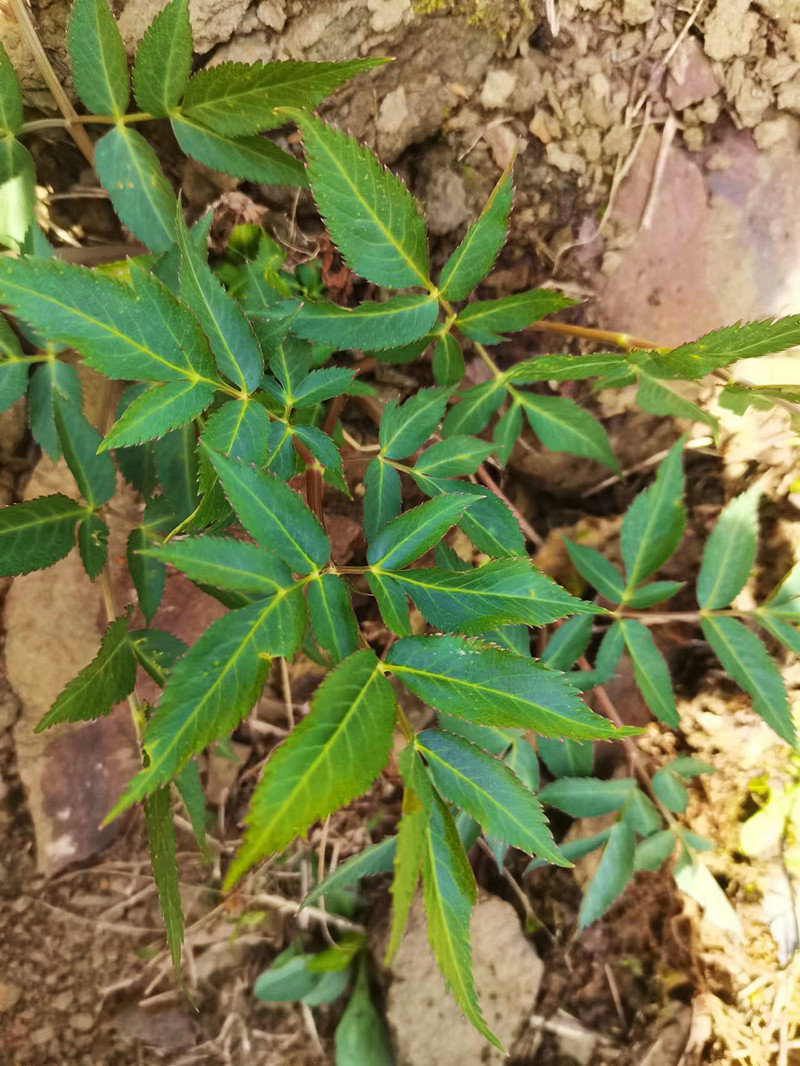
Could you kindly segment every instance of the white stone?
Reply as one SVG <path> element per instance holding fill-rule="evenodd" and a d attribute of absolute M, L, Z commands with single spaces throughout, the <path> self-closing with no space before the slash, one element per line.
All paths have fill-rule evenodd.
<path fill-rule="evenodd" d="M 481 92 L 480 103 L 485 109 L 494 109 L 502 107 L 507 101 L 514 89 L 517 80 L 514 74 L 505 70 L 500 69 L 490 71 L 487 75 Z"/>

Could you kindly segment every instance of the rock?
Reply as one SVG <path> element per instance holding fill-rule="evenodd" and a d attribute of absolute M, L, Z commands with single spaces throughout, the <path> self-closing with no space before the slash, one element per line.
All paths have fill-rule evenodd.
<path fill-rule="evenodd" d="M 22 991 L 20 987 L 9 982 L 0 981 L 0 1013 L 9 1011 L 14 1008 L 21 997 Z"/>
<path fill-rule="evenodd" d="M 622 16 L 623 22 L 635 25 L 646 23 L 652 18 L 654 10 L 652 0 L 624 0 Z"/>
<path fill-rule="evenodd" d="M 675 110 L 681 110 L 716 94 L 720 88 L 709 61 L 704 54 L 700 42 L 693 36 L 685 39 L 677 50 L 670 64 L 666 87 L 666 95 Z"/>
<path fill-rule="evenodd" d="M 480 98 L 481 105 L 487 109 L 494 109 L 501 108 L 509 98 L 515 87 L 517 79 L 516 75 L 506 70 L 499 69 L 489 71 L 484 82 Z"/>
<path fill-rule="evenodd" d="M 213 0 L 190 0 L 190 17 L 193 31 L 195 52 L 201 54 L 224 42 L 228 41 L 237 29 L 249 5 L 249 0 L 232 0 L 222 5 Z M 133 53 L 144 31 L 156 15 L 165 5 L 165 0 L 127 0 L 117 22 L 129 53 Z"/>
<path fill-rule="evenodd" d="M 257 7 L 256 12 L 258 19 L 268 27 L 278 32 L 282 31 L 286 22 L 287 17 L 285 7 L 281 0 L 261 0 Z"/>
<path fill-rule="evenodd" d="M 711 59 L 723 60 L 742 55 L 747 55 L 757 23 L 757 16 L 750 12 L 751 0 L 717 0 L 714 8 L 706 19 L 704 30 L 704 50 Z"/>
<path fill-rule="evenodd" d="M 426 155 L 421 167 L 420 196 L 425 205 L 425 212 L 430 232 L 439 235 L 444 235 L 458 229 L 473 216 L 468 204 L 464 182 L 460 174 L 454 167 L 460 168 L 446 149 L 434 148 Z"/>
<path fill-rule="evenodd" d="M 752 128 L 760 122 L 765 112 L 772 102 L 772 92 L 747 74 L 736 96 L 734 103 L 742 125 L 747 128 Z"/>
<path fill-rule="evenodd" d="M 91 1030 L 95 1024 L 93 1016 L 86 1012 L 76 1012 L 69 1016 L 67 1024 L 73 1029 L 79 1032 L 87 1032 Z"/>
<path fill-rule="evenodd" d="M 475 1063 L 491 1066 L 508 1061 L 504 1054 L 489 1045 L 472 1027 L 445 989 L 444 983 L 428 944 L 426 923 L 421 900 L 417 900 L 412 908 L 406 933 L 391 968 L 391 983 L 387 997 L 387 1017 L 397 1053 L 397 1066 L 460 1066 Z M 487 1023 L 505 1046 L 509 1047 L 520 1024 L 531 1013 L 545 968 L 522 933 L 517 915 L 512 906 L 496 898 L 481 898 L 474 909 L 470 925 L 473 948 L 475 983 Z"/>
<path fill-rule="evenodd" d="M 520 141 L 513 129 L 506 125 L 499 125 L 487 129 L 484 133 L 484 139 L 488 145 L 494 161 L 499 169 L 504 170 L 510 163 L 516 148 L 521 156 L 527 145 L 526 141 Z"/>
<path fill-rule="evenodd" d="M 754 139 L 759 149 L 765 151 L 786 141 L 792 136 L 797 144 L 797 124 L 788 116 L 784 115 L 773 119 L 761 122 L 754 130 Z"/>
<path fill-rule="evenodd" d="M 546 110 L 537 109 L 529 124 L 529 131 L 540 140 L 543 144 L 547 144 L 552 140 L 558 140 L 561 136 L 561 126 L 556 117 Z"/>
<path fill-rule="evenodd" d="M 120 1032 L 132 1040 L 139 1041 L 148 1046 L 158 1048 L 164 1051 L 175 1051 L 191 1046 L 196 1040 L 198 1028 L 194 1020 L 175 1008 L 154 1011 L 136 1007 L 131 1007 L 122 1011 L 116 1018 L 116 1024 Z"/>

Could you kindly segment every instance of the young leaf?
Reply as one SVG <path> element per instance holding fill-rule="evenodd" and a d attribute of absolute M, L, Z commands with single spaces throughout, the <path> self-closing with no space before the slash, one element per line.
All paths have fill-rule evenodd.
<path fill-rule="evenodd" d="M 188 0 L 172 0 L 155 17 L 144 33 L 137 47 L 133 77 L 133 87 L 136 100 L 140 108 L 156 117 L 165 117 L 178 104 L 186 89 L 191 71 L 193 45 Z"/>
<path fill-rule="evenodd" d="M 301 903 L 300 909 L 315 902 L 321 897 L 330 897 L 356 884 L 364 877 L 388 873 L 392 870 L 397 844 L 397 837 L 387 837 L 379 843 L 368 846 L 359 853 L 350 857 L 343 862 L 321 882 L 312 889 Z"/>
<path fill-rule="evenodd" d="M 171 809 L 169 787 L 162 787 L 144 800 L 144 811 L 152 869 L 166 931 L 167 941 L 174 969 L 179 971 L 184 924 L 179 887 L 178 870 L 176 862 L 176 841 Z"/>
<path fill-rule="evenodd" d="M 379 439 L 382 457 L 396 460 L 403 459 L 425 443 L 438 426 L 444 412 L 450 390 L 441 388 L 426 388 L 419 391 L 399 406 L 396 400 L 392 400 L 384 406 L 379 429 Z"/>
<path fill-rule="evenodd" d="M 305 625 L 305 614 L 301 589 L 295 588 L 231 611 L 216 619 L 201 637 L 175 665 L 170 674 L 155 713 L 148 723 L 144 738 L 144 748 L 150 762 L 132 781 L 105 821 L 110 820 L 176 775 L 191 757 L 233 730 L 253 706 L 261 692 L 269 670 L 270 655 L 292 655 L 301 642 Z"/>
<path fill-rule="evenodd" d="M 87 506 L 61 494 L 54 494 L 0 509 L 0 576 L 17 575 L 48 568 L 67 554 L 75 544 L 75 524 L 88 514 Z"/>
<path fill-rule="evenodd" d="M 127 227 L 155 253 L 165 252 L 175 243 L 175 227 L 174 220 L 177 200 L 152 148 L 138 132 L 126 126 L 117 126 L 104 135 L 95 146 L 95 168 L 102 184 L 108 191 L 117 214 Z M 106 0 L 95 0 L 99 4 Z"/>
<path fill-rule="evenodd" d="M 505 763 L 458 736 L 441 731 L 427 730 L 417 736 L 417 746 L 427 764 L 436 788 L 444 798 L 464 810 L 481 825 L 485 832 L 532 855 L 537 855 L 559 865 L 567 865 L 554 842 L 541 807 L 536 798 Z"/>
<path fill-rule="evenodd" d="M 588 710 L 563 675 L 542 666 L 534 660 L 475 642 L 447 636 L 403 638 L 392 646 L 385 661 L 402 682 L 429 705 L 443 712 L 479 725 L 502 727 L 515 726 L 558 738 L 588 739 L 612 736 L 617 732 L 611 723 Z"/>
<path fill-rule="evenodd" d="M 412 632 L 408 614 L 408 600 L 404 590 L 391 574 L 374 571 L 369 571 L 365 576 L 370 590 L 376 599 L 379 610 L 385 624 L 390 631 L 400 636 L 410 636 Z"/>
<path fill-rule="evenodd" d="M 479 1007 L 473 981 L 469 925 L 470 914 L 477 894 L 474 878 L 451 815 L 442 801 L 435 796 L 428 822 L 423 857 L 423 889 L 429 941 L 440 969 L 456 1001 L 475 1028 L 495 1046 L 502 1047 L 487 1026 Z"/>
<path fill-rule="evenodd" d="M 130 264 L 132 287 L 79 266 L 50 258 L 0 259 L 0 302 L 31 326 L 46 333 L 49 341 L 77 349 L 88 365 L 105 376 L 117 380 L 169 381 L 202 378 L 216 384 L 213 365 L 196 318 L 172 296 L 164 285 L 138 265 Z"/>
<path fill-rule="evenodd" d="M 438 302 L 431 294 L 393 297 L 383 302 L 366 301 L 354 308 L 343 307 L 327 301 L 310 302 L 303 305 L 294 319 L 292 329 L 299 336 L 311 341 L 328 343 L 339 349 L 379 350 L 410 342 L 425 336 L 437 318 Z"/>
<path fill-rule="evenodd" d="M 615 812 L 624 806 L 637 786 L 635 778 L 622 778 L 606 780 L 584 777 L 569 777 L 557 780 L 542 788 L 538 795 L 542 803 L 554 807 L 576 818 L 585 817 L 592 817 Z"/>
<path fill-rule="evenodd" d="M 14 249 L 22 249 L 35 220 L 36 186 L 36 170 L 32 156 L 24 146 L 10 135 L 0 136 L 0 243 Z"/>
<path fill-rule="evenodd" d="M 114 494 L 116 487 L 116 475 L 114 465 L 110 456 L 97 453 L 101 438 L 99 433 L 87 420 L 80 410 L 55 393 L 54 398 L 54 415 L 60 443 L 66 461 L 84 499 L 94 509 L 108 502 Z"/>
<path fill-rule="evenodd" d="M 393 578 L 411 598 L 425 619 L 437 629 L 474 636 L 499 625 L 521 623 L 534 626 L 544 625 L 573 613 L 597 613 L 600 609 L 589 603 L 575 598 L 524 559 L 496 561 L 474 569 L 459 572 L 435 568 L 421 568 L 394 573 Z"/>
<path fill-rule="evenodd" d="M 795 744 L 795 731 L 788 704 L 785 686 L 777 666 L 767 653 L 759 638 L 736 619 L 720 616 L 701 616 L 701 628 L 712 649 L 728 673 L 753 698 L 753 708 L 775 732 L 791 745 Z"/>
<path fill-rule="evenodd" d="M 189 422 L 204 411 L 214 399 L 215 391 L 212 385 L 184 380 L 152 386 L 130 404 L 105 437 L 99 447 L 100 452 L 113 448 L 138 444 L 163 436 L 166 432 Z"/>
<path fill-rule="evenodd" d="M 569 398 L 557 396 L 543 396 L 525 392 L 515 392 L 514 396 L 522 406 L 532 429 L 547 448 L 592 459 L 616 471 L 619 467 L 604 429 L 595 418 Z"/>
<path fill-rule="evenodd" d="M 418 471 L 436 477 L 466 476 L 473 474 L 494 449 L 493 445 L 473 437 L 465 436 L 453 436 L 426 449 L 418 458 L 414 468 Z"/>
<path fill-rule="evenodd" d="M 298 573 L 307 574 L 324 565 L 330 556 L 331 544 L 318 521 L 295 492 L 276 477 L 234 459 L 228 459 L 209 450 L 208 454 L 217 472 L 228 499 L 246 530 L 263 546 L 268 546 Z"/>
<path fill-rule="evenodd" d="M 540 737 L 537 741 L 537 748 L 540 756 L 551 773 L 558 778 L 588 777 L 593 773 L 594 755 L 594 747 L 592 743 L 567 740 L 557 740 L 552 738 Z"/>
<path fill-rule="evenodd" d="M 307 183 L 303 163 L 266 138 L 259 136 L 234 137 L 205 126 L 188 116 L 174 116 L 171 123 L 177 142 L 184 153 L 211 168 L 248 181 L 288 187 L 305 187 Z"/>
<path fill-rule="evenodd" d="M 402 502 L 402 488 L 399 473 L 377 456 L 369 462 L 364 477 L 363 524 L 364 534 L 368 544 L 372 542 L 379 531 L 390 521 L 399 515 Z"/>
<path fill-rule="evenodd" d="M 397 831 L 394 867 L 394 875 L 390 891 L 392 895 L 392 911 L 391 926 L 384 964 L 388 966 L 399 948 L 419 880 L 422 866 L 430 801 L 429 790 L 422 800 L 418 797 L 407 780 L 403 796 L 402 814 Z"/>
<path fill-rule="evenodd" d="M 440 386 L 449 387 L 458 384 L 464 376 L 465 370 L 464 358 L 457 340 L 450 332 L 441 335 L 435 346 L 432 357 L 432 371 L 435 382 Z"/>
<path fill-rule="evenodd" d="M 438 286 L 441 297 L 450 301 L 458 301 L 466 298 L 491 269 L 506 240 L 513 193 L 512 171 L 513 159 L 493 189 L 478 219 L 471 225 L 462 241 L 445 264 L 441 273 Z"/>
<path fill-rule="evenodd" d="M 395 1060 L 385 1022 L 374 1007 L 369 990 L 366 959 L 362 957 L 359 964 L 356 984 L 335 1034 L 336 1066 L 393 1066 Z"/>
<path fill-rule="evenodd" d="M 181 106 L 182 113 L 222 133 L 235 136 L 247 135 L 282 125 L 288 120 L 274 112 L 276 108 L 301 107 L 311 110 L 334 90 L 353 76 L 383 64 L 385 60 L 368 58 L 338 63 L 286 61 L 266 64 L 224 63 L 201 71 L 191 79 Z"/>
<path fill-rule="evenodd" d="M 638 495 L 624 516 L 621 535 L 621 552 L 625 564 L 627 579 L 626 594 L 630 594 L 634 588 L 658 569 L 675 551 L 683 535 L 685 523 L 685 508 L 683 503 L 684 481 L 681 463 L 684 438 L 681 438 L 670 450 L 658 469 L 654 484 Z"/>
<path fill-rule="evenodd" d="M 373 569 L 398 570 L 421 556 L 440 540 L 472 502 L 470 497 L 453 493 L 440 496 L 402 514 L 387 524 L 375 536 L 367 551 L 367 561 Z"/>
<path fill-rule="evenodd" d="M 322 575 L 308 585 L 308 599 L 309 616 L 316 641 L 335 665 L 356 651 L 358 644 L 358 629 L 356 620 L 352 610 L 349 593 L 347 587 L 338 575 L 329 573 Z"/>
<path fill-rule="evenodd" d="M 573 564 L 581 575 L 603 596 L 614 604 L 620 603 L 623 598 L 625 590 L 625 583 L 620 571 L 599 552 L 590 546 L 570 541 L 565 538 L 564 543 Z"/>
<path fill-rule="evenodd" d="M 585 892 L 579 915 L 579 927 L 584 929 L 600 918 L 620 895 L 633 875 L 634 867 L 635 840 L 633 831 L 623 819 L 616 823 L 612 828 L 597 871 Z"/>
<path fill-rule="evenodd" d="M 758 531 L 758 508 L 763 486 L 758 482 L 748 490 L 729 502 L 722 512 L 704 547 L 701 567 L 697 581 L 698 602 L 703 609 L 712 610 L 728 606 L 743 588 L 755 562 Z"/>
<path fill-rule="evenodd" d="M 454 435 L 478 433 L 485 429 L 494 413 L 504 400 L 506 392 L 500 380 L 492 380 L 456 393 L 457 404 L 448 411 L 442 426 L 442 436 L 446 439 Z"/>
<path fill-rule="evenodd" d="M 20 83 L 13 65 L 3 45 L 0 42 L 0 131 L 11 134 L 17 133 L 23 123 L 23 103 Z"/>
<path fill-rule="evenodd" d="M 425 224 L 410 193 L 404 183 L 384 168 L 369 149 L 358 144 L 355 139 L 294 108 L 285 108 L 283 112 L 287 118 L 296 122 L 302 133 L 308 164 L 308 177 L 315 200 L 332 238 L 350 268 L 377 285 L 393 288 L 421 286 L 429 289 L 427 240 Z"/>
<path fill-rule="evenodd" d="M 107 560 L 108 537 L 109 533 L 108 526 L 97 514 L 89 514 L 80 522 L 78 529 L 78 547 L 85 571 L 91 580 L 97 577 L 102 570 Z"/>
<path fill-rule="evenodd" d="M 490 344 L 502 343 L 503 337 L 499 334 L 519 331 L 546 316 L 572 305 L 574 301 L 553 290 L 537 289 L 528 292 L 507 296 L 497 300 L 479 301 L 469 304 L 456 317 L 456 325 L 462 334 L 474 341 Z"/>
<path fill-rule="evenodd" d="M 34 370 L 28 393 L 29 419 L 33 436 L 42 449 L 56 463 L 62 454 L 54 414 L 54 407 L 56 396 L 72 403 L 79 410 L 82 405 L 82 393 L 80 379 L 74 366 L 52 358 Z"/>
<path fill-rule="evenodd" d="M 270 551 L 245 541 L 233 538 L 202 536 L 180 540 L 174 539 L 164 546 L 143 548 L 141 554 L 172 566 L 184 573 L 194 582 L 260 597 L 269 596 L 280 590 L 288 591 L 292 586 L 292 575 L 284 563 Z"/>
<path fill-rule="evenodd" d="M 656 645 L 648 628 L 634 619 L 622 619 L 618 622 L 633 666 L 636 683 L 648 707 L 657 719 L 672 728 L 679 727 L 679 719 L 669 673 L 665 660 Z"/>
<path fill-rule="evenodd" d="M 227 293 L 191 240 L 179 206 L 176 213 L 177 237 L 181 253 L 181 295 L 196 313 L 210 344 L 220 372 L 246 393 L 257 389 L 263 372 L 263 361 L 260 347 L 239 303 Z"/>
<path fill-rule="evenodd" d="M 103 638 L 97 656 L 68 683 L 45 716 L 40 720 L 35 729 L 37 733 L 57 723 L 68 721 L 88 721 L 108 714 L 113 706 L 122 700 L 133 690 L 136 676 L 136 661 L 128 638 L 129 616 L 125 615 L 116 619 L 109 626 Z"/>
<path fill-rule="evenodd" d="M 67 27 L 67 42 L 75 88 L 83 104 L 94 114 L 108 114 L 117 118 L 126 112 L 129 100 L 129 79 L 125 47 L 119 30 L 106 0 L 74 0 Z"/>
<path fill-rule="evenodd" d="M 381 665 L 371 650 L 361 650 L 342 662 L 323 682 L 315 694 L 310 712 L 271 756 L 255 793 L 246 821 L 245 838 L 226 876 L 225 885 L 229 888 L 255 861 L 280 850 L 307 830 L 314 821 L 324 817 L 367 790 L 383 768 L 390 751 L 396 713 L 396 702 L 393 690 L 381 671 Z"/>
<path fill-rule="evenodd" d="M 776 320 L 769 319 L 745 324 L 740 323 L 720 329 L 667 352 L 629 352 L 629 359 L 637 362 L 655 377 L 665 379 L 696 379 L 740 359 L 757 357 L 780 352 L 800 344 L 800 316 L 791 316 Z"/>

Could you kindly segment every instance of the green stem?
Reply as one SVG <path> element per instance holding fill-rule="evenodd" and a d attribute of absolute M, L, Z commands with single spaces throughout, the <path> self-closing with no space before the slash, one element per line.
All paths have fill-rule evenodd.
<path fill-rule="evenodd" d="M 73 118 L 50 118 L 33 120 L 23 124 L 18 133 L 23 134 L 43 130 L 59 128 L 65 128 L 72 131 L 73 127 L 91 124 L 115 125 L 120 122 L 126 124 L 141 122 L 151 120 L 156 117 L 146 112 L 135 112 L 116 118 L 110 115 L 77 115 Z"/>

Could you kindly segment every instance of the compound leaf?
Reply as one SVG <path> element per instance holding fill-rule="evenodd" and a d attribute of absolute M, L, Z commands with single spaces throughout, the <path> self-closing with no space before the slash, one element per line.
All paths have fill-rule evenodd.
<path fill-rule="evenodd" d="M 427 239 L 425 224 L 408 189 L 403 182 L 384 168 L 371 150 L 358 144 L 355 139 L 294 108 L 286 108 L 283 113 L 298 124 L 302 134 L 308 163 L 308 178 L 318 208 L 334 241 L 351 269 L 376 284 L 390 288 L 421 286 L 429 288 Z"/>
<path fill-rule="evenodd" d="M 115 210 L 122 222 L 154 253 L 167 252 L 175 242 L 175 216 L 177 200 L 153 150 L 145 139 L 136 131 L 127 126 L 120 125 L 107 132 L 96 144 L 94 165 L 101 183 L 109 193 Z M 103 5 L 106 0 L 96 0 Z"/>
<path fill-rule="evenodd" d="M 445 713 L 481 726 L 518 727 L 556 738 L 589 739 L 620 735 L 609 722 L 588 710 L 578 697 L 578 693 L 562 674 L 544 667 L 535 660 L 479 643 L 451 636 L 405 637 L 392 646 L 385 661 L 402 682 L 429 705 Z"/>
<path fill-rule="evenodd" d="M 704 547 L 701 567 L 697 580 L 697 590 L 698 602 L 702 608 L 713 610 L 728 606 L 743 588 L 755 562 L 758 532 L 758 510 L 762 487 L 758 482 L 748 490 L 729 502 L 723 510 Z"/>
<path fill-rule="evenodd" d="M 626 598 L 634 588 L 658 569 L 675 551 L 683 535 L 686 515 L 683 501 L 684 481 L 681 462 L 684 438 L 681 438 L 670 450 L 658 469 L 654 483 L 636 497 L 624 516 L 621 535 L 621 552 L 625 564 L 627 579 Z"/>
<path fill-rule="evenodd" d="M 347 658 L 322 682 L 312 701 L 311 711 L 271 755 L 245 821 L 247 826 L 243 841 L 224 882 L 229 888 L 255 861 L 280 850 L 316 822 L 367 790 L 379 774 L 389 756 L 396 713 L 396 701 L 393 690 L 381 671 L 381 665 L 372 650 L 361 650 Z"/>
<path fill-rule="evenodd" d="M 374 537 L 367 551 L 367 562 L 375 569 L 398 570 L 417 559 L 437 543 L 459 518 L 472 501 L 469 496 L 451 493 L 442 495 L 400 515 L 382 528 Z"/>
<path fill-rule="evenodd" d="M 493 189 L 478 219 L 469 228 L 460 244 L 445 263 L 439 279 L 439 292 L 441 297 L 453 301 L 465 299 L 489 272 L 506 240 L 513 195 L 512 160 Z"/>
<path fill-rule="evenodd" d="M 35 731 L 39 732 L 55 724 L 67 721 L 88 721 L 108 714 L 113 706 L 125 698 L 134 688 L 136 673 L 136 660 L 128 637 L 129 615 L 124 615 L 114 620 L 107 629 L 96 657 L 69 682 L 46 714 L 37 725 Z"/>
<path fill-rule="evenodd" d="M 0 574 L 4 576 L 17 575 L 48 568 L 67 554 L 75 544 L 75 525 L 89 513 L 86 506 L 60 493 L 34 499 L 0 509 Z"/>
<path fill-rule="evenodd" d="M 129 100 L 129 80 L 126 52 L 121 34 L 106 0 L 74 0 L 67 27 L 67 42 L 75 88 L 83 104 L 94 114 L 108 114 L 117 118 L 126 112 Z"/>
<path fill-rule="evenodd" d="M 193 47 L 192 32 L 189 16 L 188 0 L 172 0 L 155 17 L 144 33 L 137 47 L 133 77 L 134 94 L 140 108 L 156 117 L 165 117 L 178 104 L 187 86 L 191 71 Z"/>

